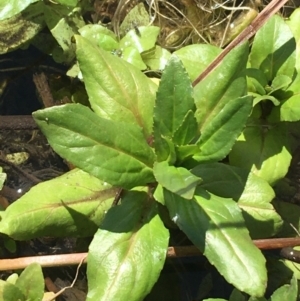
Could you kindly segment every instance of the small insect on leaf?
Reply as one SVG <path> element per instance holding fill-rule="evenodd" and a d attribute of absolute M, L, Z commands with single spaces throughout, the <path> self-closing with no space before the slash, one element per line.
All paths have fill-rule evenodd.
<path fill-rule="evenodd" d="M 141 33 L 138 27 L 138 25 L 136 21 L 133 21 L 132 24 L 133 27 L 137 36 L 141 37 Z"/>

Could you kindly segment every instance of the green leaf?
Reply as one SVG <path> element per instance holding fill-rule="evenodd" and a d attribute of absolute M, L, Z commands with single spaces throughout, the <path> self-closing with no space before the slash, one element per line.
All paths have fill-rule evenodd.
<path fill-rule="evenodd" d="M 154 111 L 154 146 L 158 161 L 166 161 L 172 152 L 172 148 L 167 144 L 172 144 L 172 141 L 176 143 L 182 143 L 192 139 L 197 128 L 195 130 L 195 121 L 193 117 L 193 112 L 195 107 L 192 95 L 192 86 L 187 74 L 185 71 L 183 66 L 177 57 L 173 56 L 170 60 L 163 73 L 157 93 L 156 104 Z M 187 123 L 188 120 L 192 123 Z M 186 132 L 192 130 L 188 133 Z"/>
<path fill-rule="evenodd" d="M 255 105 L 255 100 L 254 98 L 253 103 L 254 106 L 250 116 L 249 117 L 247 122 L 249 125 L 252 121 L 255 124 L 261 119 L 262 115 L 262 106 L 260 105 Z"/>
<path fill-rule="evenodd" d="M 127 32 L 127 33 L 120 41 L 120 48 L 122 49 L 126 49 L 126 47 L 132 47 L 137 49 L 139 53 L 142 53 L 147 51 L 155 47 L 155 45 L 160 29 L 160 27 L 154 26 L 139 26 L 141 27 L 136 27 Z"/>
<path fill-rule="evenodd" d="M 157 93 L 154 111 L 154 137 L 161 135 L 170 138 L 172 138 L 177 129 L 180 127 L 184 120 L 186 115 L 189 111 L 195 111 L 195 106 L 193 98 L 193 91 L 191 82 L 181 62 L 176 56 L 172 56 L 164 70 Z"/>
<path fill-rule="evenodd" d="M 40 3 L 33 4 L 29 6 L 24 10 L 20 13 L 11 17 L 11 18 L 0 21 L 0 54 L 6 53 L 10 51 L 14 50 L 23 45 L 30 40 L 35 36 L 45 27 L 44 16 L 44 6 L 43 2 L 38 2 Z M 7 6 L 9 6 L 7 1 L 5 1 Z M 18 1 L 19 3 L 23 3 L 23 1 Z M 25 4 L 29 1 L 24 1 Z M 0 13 L 2 12 L 0 8 Z"/>
<path fill-rule="evenodd" d="M 282 101 L 280 106 L 273 108 L 270 114 L 267 119 L 269 123 L 277 123 L 281 121 L 295 122 L 296 121 L 300 120 L 299 102 L 300 84 L 300 77 L 298 73 L 293 79 L 292 83 L 289 86 L 280 96 L 283 101 Z"/>
<path fill-rule="evenodd" d="M 17 240 L 26 240 L 43 236 L 88 236 L 93 235 L 96 231 L 107 210 L 110 208 L 116 193 L 117 189 L 80 170 L 75 169 L 57 178 L 38 184 L 23 196 L 8 207 L 4 213 L 3 218 L 0 223 L 0 232 L 4 233 Z"/>
<path fill-rule="evenodd" d="M 172 139 L 176 145 L 186 145 L 190 143 L 196 136 L 197 138 L 198 130 L 198 125 L 193 111 L 189 110 L 184 118 L 182 123 L 181 124 L 177 129 L 174 134 Z"/>
<path fill-rule="evenodd" d="M 233 147 L 229 155 L 230 164 L 244 168 L 265 179 L 271 186 L 286 175 L 291 161 L 291 156 L 288 144 L 286 129 L 284 125 L 279 125 L 270 129 L 257 125 L 259 126 L 247 127 Z"/>
<path fill-rule="evenodd" d="M 230 26 L 228 26 L 224 32 L 225 35 L 219 43 L 220 44 L 222 48 L 223 47 L 227 45 L 247 27 L 249 26 L 256 17 L 258 15 L 258 11 L 257 7 L 253 6 L 253 9 L 252 7 L 248 7 L 241 12 L 238 16 L 232 19 L 231 20 Z M 223 34 L 223 32 L 219 35 Z"/>
<path fill-rule="evenodd" d="M 298 94 L 299 96 L 300 92 L 300 73 L 296 73 L 294 77 L 293 76 L 293 80 L 289 87 L 287 88 L 286 93 L 286 97 L 284 98 L 288 98 L 292 96 Z"/>
<path fill-rule="evenodd" d="M 78 30 L 81 36 L 85 38 L 95 45 L 96 45 L 104 49 L 104 50 L 111 51 L 114 49 L 118 49 L 119 48 L 119 44 L 117 40 L 117 36 L 110 30 L 103 26 L 98 24 L 87 24 Z"/>
<path fill-rule="evenodd" d="M 273 93 L 278 90 L 286 88 L 291 84 L 292 80 L 290 77 L 282 74 L 278 74 L 273 80 L 271 86 L 272 89 L 270 93 Z"/>
<path fill-rule="evenodd" d="M 57 153 L 64 158 L 78 167 L 100 179 L 106 181 L 112 185 L 123 187 L 129 189 L 133 187 L 150 183 L 154 180 L 152 170 L 154 159 L 154 154 L 152 150 L 145 140 L 139 127 L 126 123 L 117 122 L 99 117 L 88 108 L 78 104 L 67 104 L 61 106 L 40 110 L 33 113 L 33 117 L 47 138 L 50 144 Z"/>
<path fill-rule="evenodd" d="M 15 300 L 22 301 L 27 301 L 26 298 L 20 289 L 15 285 L 8 282 L 6 282 L 2 280 L 0 280 L 0 300 L 7 301 L 17 301 Z"/>
<path fill-rule="evenodd" d="M 294 72 L 295 62 L 296 61 L 295 54 L 296 44 L 292 33 L 288 26 L 280 16 L 274 15 L 273 17 L 269 18 L 265 25 L 259 30 L 255 36 L 250 55 L 250 59 L 251 67 L 254 68 L 261 69 L 264 73 L 268 81 L 272 81 L 275 77 L 280 74 L 288 76 L 292 78 Z"/>
<path fill-rule="evenodd" d="M 77 5 L 78 1 L 79 0 L 55 0 L 55 2 L 59 4 L 68 6 L 73 7 L 75 7 Z"/>
<path fill-rule="evenodd" d="M 270 121 L 276 120 L 277 122 L 280 121 L 285 121 L 292 122 L 299 121 L 300 119 L 300 105 L 299 107 L 300 95 L 296 94 L 287 99 L 283 100 L 280 106 L 273 109 L 269 118 Z"/>
<path fill-rule="evenodd" d="M 87 298 L 87 301 L 101 300 L 126 300 L 135 301 L 143 300 L 145 296 L 149 293 L 157 279 L 164 264 L 168 245 L 169 235 L 168 231 L 164 226 L 158 214 L 157 203 L 150 199 L 147 194 L 143 192 L 131 191 L 125 195 L 120 206 L 113 207 L 108 212 L 104 220 L 94 238 L 89 248 L 87 273 L 89 290 Z"/>
<path fill-rule="evenodd" d="M 26 268 L 21 274 L 17 280 L 16 282 L 16 286 L 22 291 L 26 299 L 26 301 L 33 301 L 42 300 L 44 293 L 44 279 L 41 267 L 38 263 L 33 263 L 26 267 Z"/>
<path fill-rule="evenodd" d="M 53 6 L 45 5 L 45 20 L 48 27 L 59 45 L 59 46 L 53 54 L 54 57 L 57 62 L 70 63 L 75 57 L 75 53 L 76 45 L 72 42 L 72 38 L 85 23 L 82 17 L 79 13 L 79 8 L 74 8 L 65 6 L 57 5 Z"/>
<path fill-rule="evenodd" d="M 257 93 L 261 95 L 266 95 L 265 88 L 267 86 L 268 82 L 264 74 L 261 70 L 253 68 L 247 68 L 246 70 L 246 74 L 248 82 L 248 92 L 252 92 Z"/>
<path fill-rule="evenodd" d="M 296 40 L 296 63 L 295 67 L 298 72 L 300 69 L 300 30 L 299 26 L 300 10 L 298 7 L 297 9 L 293 10 L 292 14 L 289 17 L 286 21 L 286 23 L 290 28 Z"/>
<path fill-rule="evenodd" d="M 209 298 L 207 299 L 202 300 L 204 301 L 228 301 L 226 299 L 218 298 Z"/>
<path fill-rule="evenodd" d="M 247 119 L 250 114 L 252 106 L 252 97 L 237 98 L 245 93 L 246 87 L 245 69 L 247 60 L 248 44 L 243 44 L 232 51 L 224 60 L 221 65 L 216 68 L 209 76 L 202 81 L 194 88 L 195 94 L 195 98 L 197 109 L 196 116 L 201 132 L 200 140 L 198 143 L 200 150 L 193 158 L 198 161 L 206 161 L 219 160 L 225 157 L 228 153 L 236 139 L 242 130 Z"/>
<path fill-rule="evenodd" d="M 247 300 L 250 301 L 269 301 L 264 297 L 255 297 L 249 296 L 251 297 Z"/>
<path fill-rule="evenodd" d="M 246 78 L 245 73 L 248 56 L 248 43 L 245 43 L 233 49 L 215 69 L 210 74 L 194 87 L 194 92 L 195 102 L 197 109 L 195 116 L 198 122 L 201 132 L 205 131 L 205 127 L 210 127 L 213 121 L 231 101 L 235 101 L 246 93 Z M 241 103 L 246 103 L 249 101 L 247 97 Z"/>
<path fill-rule="evenodd" d="M 202 127 L 200 139 L 197 143 L 200 151 L 193 156 L 194 159 L 199 162 L 208 162 L 221 160 L 228 154 L 236 140 L 242 131 L 251 112 L 252 108 L 252 96 L 246 96 L 240 98 L 229 100 L 222 108 L 217 115 L 210 119 L 210 123 Z"/>
<path fill-rule="evenodd" d="M 201 182 L 201 178 L 192 174 L 191 172 L 184 168 L 180 167 L 169 166 L 168 162 L 162 161 L 164 162 L 155 163 L 153 169 L 154 175 L 158 183 L 170 191 L 177 194 L 182 197 L 186 199 L 192 199 L 196 188 Z"/>
<path fill-rule="evenodd" d="M 214 194 L 220 197 L 231 198 L 236 201 L 241 209 L 244 218 L 252 239 L 263 238 L 274 236 L 279 230 L 283 223 L 281 218 L 270 203 L 275 196 L 274 191 L 266 181 L 250 172 L 244 169 L 220 163 L 211 163 L 209 164 L 201 164 L 191 170 L 191 172 L 202 179 L 201 187 Z"/>
<path fill-rule="evenodd" d="M 156 201 L 164 206 L 165 206 L 165 202 L 163 193 L 164 189 L 160 184 L 158 184 L 155 189 L 154 194 L 153 192 L 153 196 Z"/>
<path fill-rule="evenodd" d="M 185 164 L 185 166 L 192 167 L 193 167 L 198 164 L 198 162 L 194 160 L 192 160 L 192 165 L 186 165 L 186 161 L 190 162 L 189 161 L 189 159 L 191 159 L 193 155 L 199 151 L 199 149 L 198 145 L 194 144 L 190 144 L 188 145 L 181 145 L 176 147 L 176 155 L 177 161 L 175 162 L 184 162 Z"/>
<path fill-rule="evenodd" d="M 260 95 L 256 97 L 255 96 L 253 103 L 255 105 L 260 102 L 263 101 L 268 100 L 272 102 L 274 106 L 278 106 L 280 105 L 280 101 L 274 97 L 270 95 Z"/>
<path fill-rule="evenodd" d="M 171 165 L 175 164 L 177 158 L 176 156 L 176 152 L 174 143 L 168 138 L 160 136 L 157 136 L 154 140 L 155 150 L 156 160 L 157 162 L 166 161 Z"/>
<path fill-rule="evenodd" d="M 10 1 L 4 0 L 0 0 L 0 20 L 2 20 L 10 18 L 20 13 L 26 9 L 30 4 L 40 1 L 41 0 L 21 0 L 23 1 L 15 0 L 8 0 Z"/>
<path fill-rule="evenodd" d="M 85 86 L 89 96 L 91 106 L 97 115 L 104 118 L 126 122 L 130 124 L 137 124 L 143 129 L 146 139 L 152 134 L 153 110 L 155 97 L 155 93 L 157 86 L 138 69 L 121 59 L 106 52 L 94 46 L 82 37 L 76 36 L 77 46 L 77 58 L 84 78 Z"/>
<path fill-rule="evenodd" d="M 15 284 L 19 276 L 17 273 L 14 273 L 10 275 L 6 280 L 8 283 Z"/>
<path fill-rule="evenodd" d="M 164 196 L 166 205 L 169 210 L 171 218 L 188 237 L 218 270 L 225 278 L 228 282 L 232 284 L 238 289 L 254 296 L 263 296 L 266 287 L 267 275 L 265 264 L 265 258 L 257 247 L 255 247 L 244 224 L 241 212 L 237 204 L 233 200 L 221 198 L 207 192 L 201 188 L 197 188 L 195 196 L 192 200 L 188 200 L 184 199 L 179 196 L 164 189 Z"/>
<path fill-rule="evenodd" d="M 188 73 L 192 81 L 197 78 L 204 70 L 215 58 L 221 51 L 221 49 L 215 46 L 206 44 L 193 44 L 195 45 L 190 45 L 183 47 L 178 50 L 174 52 L 179 58 L 182 62 Z"/>
<path fill-rule="evenodd" d="M 128 31 L 134 27 L 139 26 L 148 26 L 149 24 L 150 17 L 148 12 L 147 12 L 143 3 L 138 3 L 140 4 L 135 5 L 126 15 L 120 26 L 119 31 L 120 36 L 123 37 Z"/>
<path fill-rule="evenodd" d="M 147 69 L 147 67 L 142 58 L 140 54 L 136 48 L 129 46 L 124 49 L 121 57 L 126 61 L 131 64 L 138 68 L 138 69 L 143 70 Z"/>
<path fill-rule="evenodd" d="M 0 191 L 3 187 L 3 185 L 6 179 L 6 173 L 4 173 L 2 167 L 0 167 Z"/>
<path fill-rule="evenodd" d="M 273 293 L 270 299 L 270 301 L 283 301 L 281 300 L 297 301 L 298 299 L 298 285 L 297 280 L 294 276 L 291 280 L 291 284 L 289 285 L 284 285 L 282 286 Z"/>
<path fill-rule="evenodd" d="M 119 48 L 119 45 L 117 41 L 110 36 L 105 34 L 99 34 L 98 37 L 98 41 L 97 45 L 107 51 L 114 51 Z"/>
<path fill-rule="evenodd" d="M 229 301 L 247 301 L 248 298 L 241 292 L 239 290 L 235 289 L 234 288 L 229 298 Z"/>
<path fill-rule="evenodd" d="M 156 46 L 154 52 L 150 54 L 144 53 L 142 54 L 142 58 L 145 64 L 152 70 L 163 70 L 171 56 L 171 53 L 167 50 L 159 46 Z"/>

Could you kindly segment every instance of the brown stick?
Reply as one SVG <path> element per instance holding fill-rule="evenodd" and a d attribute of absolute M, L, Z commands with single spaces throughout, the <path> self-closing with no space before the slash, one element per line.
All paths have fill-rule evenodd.
<path fill-rule="evenodd" d="M 300 245 L 300 237 L 296 237 L 292 238 L 281 238 L 267 239 L 253 240 L 253 242 L 259 249 L 264 250 L 278 249 L 288 247 L 292 247 Z"/>
<path fill-rule="evenodd" d="M 49 255 L 42 256 L 22 257 L 14 259 L 0 259 L 0 271 L 23 269 L 29 265 L 33 263 L 39 263 L 43 267 L 48 267 L 73 265 L 77 265 L 81 262 L 83 258 L 87 256 L 87 253 L 75 253 L 71 254 Z M 86 263 L 86 259 L 82 262 Z"/>
<path fill-rule="evenodd" d="M 193 82 L 192 85 L 195 86 L 212 72 L 221 62 L 226 55 L 235 47 L 245 41 L 250 39 L 263 25 L 266 21 L 280 9 L 288 0 L 272 0 L 258 15 L 249 26 L 244 29 L 213 61 Z"/>
<path fill-rule="evenodd" d="M 46 73 L 41 72 L 40 74 L 34 74 L 33 76 L 33 80 L 40 97 L 41 97 L 43 103 L 45 108 L 50 107 L 55 105 L 55 102 L 52 95 L 51 90 L 49 86 L 47 78 L 45 74 Z"/>
<path fill-rule="evenodd" d="M 32 116 L 28 115 L 11 115 L 13 116 L 7 115 L 9 116 L 0 116 L 0 130 L 29 130 L 38 129 L 38 127 L 34 120 Z"/>
<path fill-rule="evenodd" d="M 33 262 L 39 263 L 43 267 L 53 267 L 58 266 L 77 265 L 81 262 L 86 263 L 87 261 L 87 253 L 75 253 L 71 254 L 51 255 L 41 256 L 25 257 L 13 259 L 0 259 L 0 271 L 23 269 Z M 300 237 L 293 238 L 281 238 L 269 239 L 253 240 L 253 242 L 259 249 L 264 250 L 279 249 L 287 247 L 292 247 L 300 245 Z M 174 247 L 169 247 L 167 251 L 167 258 L 198 256 L 200 256 L 203 254 L 194 246 L 178 246 Z"/>

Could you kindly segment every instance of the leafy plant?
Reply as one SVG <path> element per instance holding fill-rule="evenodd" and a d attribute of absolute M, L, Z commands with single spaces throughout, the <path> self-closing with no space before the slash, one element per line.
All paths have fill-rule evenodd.
<path fill-rule="evenodd" d="M 104 26 L 99 24 L 86 24 L 83 18 L 84 13 L 92 8 L 88 0 L 80 1 L 76 0 L 64 1 L 63 0 L 55 2 L 39 0 L 23 1 L 19 3 L 16 1 L 11 5 L 7 5 L 5 0 L 1 0 L 0 7 L 4 7 L 0 16 L 0 29 L 1 35 L 7 37 L 0 41 L 0 53 L 5 53 L 32 44 L 44 52 L 51 54 L 56 61 L 66 64 L 72 64 L 75 57 L 75 46 L 72 40 L 72 36 L 79 33 L 96 45 L 120 57 L 134 65 L 142 71 L 148 68 L 157 70 L 163 69 L 171 54 L 167 50 L 155 45 L 160 28 L 156 26 L 149 26 L 149 16 L 142 3 L 134 7 L 128 14 L 120 27 L 121 39 L 115 33 Z M 74 77 L 78 75 L 77 67 L 73 67 L 68 74 Z M 50 33 L 40 32 L 46 27 L 49 29 Z M 18 39 L 14 38 L 18 35 Z"/>
<path fill-rule="evenodd" d="M 141 70 L 149 69 L 160 70 L 164 69 L 166 63 L 170 56 L 170 53 L 166 50 L 155 44 L 160 30 L 160 28 L 156 26 L 149 26 L 149 19 L 151 18 L 141 2 L 133 8 L 126 16 L 120 27 L 121 39 L 114 32 L 99 24 L 89 24 L 81 28 L 79 32 L 81 35 L 101 48 L 110 52 L 122 58 L 135 66 Z"/>
<path fill-rule="evenodd" d="M 297 10 L 290 18 L 290 28 L 283 19 L 278 16 L 271 18 L 267 23 L 257 34 L 254 39 L 253 44 L 249 58 L 249 62 L 247 71 L 248 81 L 248 93 L 254 96 L 254 109 L 245 129 L 234 146 L 229 156 L 231 164 L 245 168 L 268 181 L 272 185 L 285 176 L 288 170 L 292 156 L 292 152 L 298 144 L 294 138 L 295 133 L 291 132 L 290 122 L 296 122 L 300 120 L 299 101 L 299 95 L 300 90 L 299 81 L 299 70 L 295 68 L 296 60 L 296 42 L 291 29 L 296 28 L 295 24 L 298 12 Z"/>
<path fill-rule="evenodd" d="M 6 178 L 6 174 L 4 173 L 3 172 L 1 166 L 0 169 L 0 191 L 2 188 Z"/>
<path fill-rule="evenodd" d="M 76 35 L 76 56 L 89 98 L 91 109 L 80 104 L 68 104 L 37 111 L 33 116 L 55 151 L 77 168 L 60 177 L 37 185 L 3 212 L 0 224 L 0 232 L 14 239 L 23 240 L 46 235 L 85 237 L 94 235 L 89 248 L 87 273 L 89 289 L 87 300 L 142 300 L 151 290 L 164 264 L 169 238 L 169 232 L 160 209 L 164 207 L 173 221 L 229 282 L 252 299 L 259 298 L 263 301 L 267 283 L 266 259 L 250 238 L 270 237 L 278 233 L 283 222 L 271 203 L 275 193 L 270 185 L 285 175 L 290 160 L 289 147 L 274 138 L 286 135 L 285 121 L 291 121 L 295 113 L 285 115 L 282 106 L 297 94 L 297 73 L 294 69 L 296 45 L 293 36 L 280 18 L 274 16 L 258 34 L 250 54 L 251 70 L 247 69 L 249 47 L 247 43 L 240 45 L 228 54 L 220 65 L 196 86 L 192 88 L 192 81 L 220 51 L 214 46 L 193 45 L 174 52 L 164 70 L 158 87 L 137 68 L 81 36 Z M 285 167 L 271 175 L 267 169 L 260 173 L 252 172 L 258 159 L 267 165 L 270 155 L 264 156 L 255 152 L 248 154 L 243 148 L 242 137 L 247 136 L 252 122 L 263 134 L 267 122 L 267 152 L 272 144 L 282 151 L 278 156 Z M 284 40 L 278 30 L 266 51 L 259 43 L 261 36 L 282 27 L 285 31 Z M 274 300 L 288 293 L 295 300 L 296 282 L 294 278 L 289 286 L 284 286 L 274 293 Z M 248 150 L 256 147 L 251 133 Z M 240 151 L 246 162 L 240 165 L 237 159 Z M 233 166 L 221 162 L 228 154 Z M 279 106 L 279 116 L 273 113 Z M 118 200 L 120 194 L 120 205 L 114 206 Z"/>
<path fill-rule="evenodd" d="M 33 263 L 26 268 L 19 276 L 15 273 L 10 276 L 6 281 L 0 280 L 0 296 L 1 300 L 7 300 L 5 301 L 16 300 L 42 300 L 44 295 L 44 281 L 41 267 L 37 263 Z"/>
<path fill-rule="evenodd" d="M 0 28 L 1 36 L 6 38 L 0 40 L 0 53 L 5 53 L 16 49 L 20 47 L 26 47 L 31 43 L 43 51 L 52 55 L 57 62 L 71 63 L 75 56 L 75 48 L 71 41 L 71 37 L 78 32 L 78 29 L 85 25 L 81 14 L 89 7 L 88 1 L 69 0 L 71 1 L 57 1 L 56 4 L 46 1 L 41 0 L 17 1 L 13 1 L 12 5 L 7 5 L 7 1 L 1 0 L 0 5 L 2 8 L 0 16 Z M 42 31 L 47 26 L 51 33 L 43 33 Z"/>
<path fill-rule="evenodd" d="M 249 297 L 249 298 L 239 291 L 235 289 L 232 292 L 229 298 L 228 301 L 247 301 L 245 300 L 252 301 L 268 301 L 281 300 L 297 300 L 298 286 L 297 280 L 294 276 L 291 280 L 290 284 L 286 284 L 277 289 L 268 299 L 264 297 L 259 298 L 253 297 Z M 218 298 L 209 298 L 202 301 L 227 301 L 227 300 Z"/>
<path fill-rule="evenodd" d="M 244 44 L 235 49 L 214 73 L 221 74 L 219 84 L 211 88 L 212 99 L 206 103 L 200 98 L 204 96 L 199 88 L 193 91 L 189 77 L 176 56 L 171 58 L 164 72 L 155 98 L 156 85 L 133 66 L 97 47 L 81 37 L 76 36 L 77 56 L 93 111 L 79 104 L 69 104 L 38 111 L 32 114 L 53 147 L 59 154 L 89 174 L 77 169 L 61 177 L 38 185 L 6 210 L 0 225 L 2 232 L 16 239 L 26 239 L 49 234 L 55 223 L 58 236 L 69 235 L 84 236 L 96 231 L 95 225 L 100 226 L 90 246 L 88 261 L 89 292 L 87 300 L 94 300 L 96 295 L 111 298 L 116 295 L 140 301 L 150 290 L 163 267 L 169 235 L 158 213 L 158 201 L 167 207 L 173 220 L 220 271 L 229 282 L 251 295 L 263 296 L 266 280 L 266 271 L 262 254 L 252 243 L 241 212 L 235 200 L 218 196 L 204 189 L 205 180 L 198 175 L 197 169 L 202 169 L 198 161 L 206 162 L 217 161 L 224 158 L 242 129 L 251 111 L 252 101 L 251 96 L 242 96 L 246 91 L 245 67 L 247 59 L 248 45 Z M 123 189 L 121 205 L 108 209 L 103 203 L 111 204 L 116 190 L 105 182 Z M 28 211 L 23 209 L 28 199 L 37 199 Z M 232 129 L 226 139 L 219 139 L 227 129 Z M 211 115 L 212 103 L 217 108 Z M 132 275 L 123 278 L 124 272 Z M 193 169 L 185 167 L 186 161 Z M 147 270 L 147 280 L 142 276 Z M 27 218 L 34 213 L 35 219 Z M 58 190 L 59 183 L 65 187 Z M 230 263 L 223 259 L 231 257 Z M 210 78 L 203 86 L 208 85 Z"/>

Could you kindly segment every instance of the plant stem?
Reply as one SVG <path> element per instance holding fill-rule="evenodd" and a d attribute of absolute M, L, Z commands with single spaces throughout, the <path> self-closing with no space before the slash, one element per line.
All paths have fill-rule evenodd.
<path fill-rule="evenodd" d="M 193 82 L 192 85 L 195 86 L 212 72 L 221 62 L 226 55 L 234 48 L 243 42 L 249 39 L 256 34 L 256 33 L 270 17 L 276 13 L 288 0 L 272 0 L 258 15 L 249 26 L 244 29 L 212 62 Z"/>
<path fill-rule="evenodd" d="M 26 268 L 30 264 L 34 262 L 39 263 L 43 267 L 65 266 L 70 265 L 77 265 L 81 263 L 79 262 L 86 263 L 87 261 L 86 256 L 87 258 L 88 253 L 75 253 L 71 254 L 48 255 L 42 256 L 24 257 L 13 259 L 0 259 L 0 271 L 4 271 L 22 269 Z M 264 250 L 279 249 L 287 247 L 292 247 L 300 245 L 300 237 L 293 238 L 283 238 L 267 239 L 253 240 L 253 242 L 259 249 Z M 194 246 L 177 246 L 175 247 L 169 247 L 167 251 L 167 256 L 168 258 L 197 256 L 201 256 L 203 254 Z"/>
<path fill-rule="evenodd" d="M 27 130 L 38 129 L 38 127 L 34 120 L 32 116 L 28 115 L 8 115 L 4 116 L 1 116 L 0 121 L 0 130 Z"/>
<path fill-rule="evenodd" d="M 55 105 L 55 102 L 52 95 L 51 90 L 49 86 L 47 78 L 45 74 L 46 73 L 41 72 L 40 74 L 34 74 L 33 76 L 33 80 L 40 97 L 43 103 L 45 108 L 50 107 Z"/>

